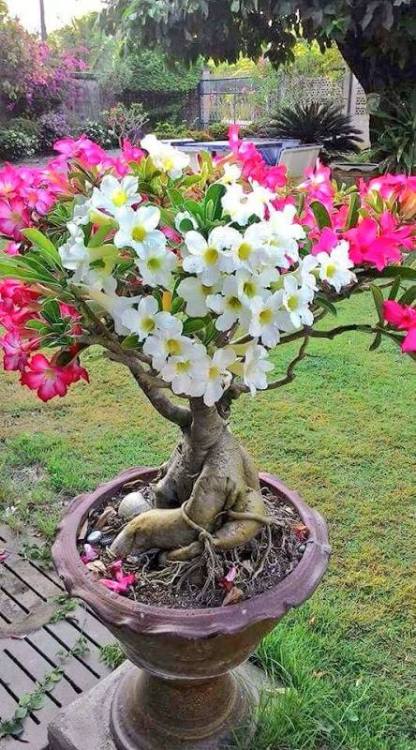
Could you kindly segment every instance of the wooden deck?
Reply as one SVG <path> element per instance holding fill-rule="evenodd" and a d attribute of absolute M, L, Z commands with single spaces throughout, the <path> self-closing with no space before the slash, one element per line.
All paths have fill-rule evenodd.
<path fill-rule="evenodd" d="M 24 733 L 19 738 L 5 737 L 0 740 L 0 750 L 44 750 L 48 747 L 47 738 L 47 725 L 59 710 L 70 703 L 82 693 L 95 685 L 101 677 L 106 676 L 110 671 L 100 660 L 100 647 L 115 640 L 112 636 L 90 611 L 80 605 L 65 620 L 43 626 L 39 630 L 21 638 L 7 638 L 1 636 L 1 626 L 18 621 L 48 600 L 64 593 L 62 584 L 53 571 L 41 569 L 37 564 L 22 559 L 18 554 L 16 542 L 7 528 L 0 526 L 0 548 L 6 548 L 10 553 L 5 561 L 0 564 L 0 716 L 2 720 L 12 718 L 22 694 L 33 692 L 36 682 L 61 663 L 59 653 L 68 652 L 74 647 L 81 636 L 85 637 L 89 649 L 82 655 L 71 655 L 63 664 L 63 677 L 46 696 L 43 707 L 26 718 L 24 725 Z"/>

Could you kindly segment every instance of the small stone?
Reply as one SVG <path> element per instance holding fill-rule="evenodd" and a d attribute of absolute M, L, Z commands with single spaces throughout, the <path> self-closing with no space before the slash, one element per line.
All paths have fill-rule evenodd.
<path fill-rule="evenodd" d="M 298 546 L 298 550 L 301 554 L 302 553 L 305 551 L 306 547 L 306 545 L 304 544 L 302 544 Z"/>
<path fill-rule="evenodd" d="M 125 520 L 129 520 L 144 512 L 150 510 L 150 506 L 149 504 L 141 492 L 137 491 L 136 492 L 132 492 L 126 495 L 121 502 L 118 509 L 118 515 Z"/>
<path fill-rule="evenodd" d="M 102 532 L 98 530 L 94 530 L 89 534 L 87 538 L 87 542 L 91 544 L 96 544 L 100 542 L 102 536 Z"/>

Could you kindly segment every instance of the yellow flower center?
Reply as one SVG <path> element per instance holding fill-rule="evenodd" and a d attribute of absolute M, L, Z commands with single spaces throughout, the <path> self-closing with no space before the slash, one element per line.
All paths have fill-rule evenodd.
<path fill-rule="evenodd" d="M 240 300 L 237 297 L 233 296 L 228 298 L 227 303 L 228 307 L 232 309 L 233 310 L 238 310 L 241 308 L 241 304 Z"/>
<path fill-rule="evenodd" d="M 287 302 L 287 306 L 291 311 L 295 311 L 298 307 L 298 299 L 296 295 L 292 295 L 288 297 Z"/>
<path fill-rule="evenodd" d="M 250 281 L 246 281 L 243 286 L 243 291 L 246 296 L 250 298 L 254 296 L 256 291 L 255 285 L 251 282 Z"/>
<path fill-rule="evenodd" d="M 172 157 L 165 157 L 163 160 L 163 166 L 164 170 L 168 172 L 172 170 L 174 167 L 174 161 Z"/>
<path fill-rule="evenodd" d="M 133 240 L 137 242 L 143 242 L 147 235 L 147 232 L 144 226 L 140 225 L 133 227 L 132 236 Z"/>
<path fill-rule="evenodd" d="M 217 262 L 219 254 L 217 249 L 213 247 L 209 247 L 205 250 L 204 254 L 204 258 L 208 266 L 209 265 L 213 265 Z"/>
<path fill-rule="evenodd" d="M 177 371 L 180 373 L 185 373 L 189 371 L 191 364 L 189 360 L 185 360 L 187 361 L 179 362 L 177 364 Z"/>
<path fill-rule="evenodd" d="M 210 366 L 208 374 L 210 379 L 215 379 L 219 377 L 221 373 L 220 372 L 219 368 L 216 366 Z"/>
<path fill-rule="evenodd" d="M 128 199 L 128 195 L 125 191 L 120 189 L 121 190 L 116 190 L 112 195 L 112 201 L 115 207 L 122 207 L 126 203 Z"/>
<path fill-rule="evenodd" d="M 273 313 L 271 309 L 267 308 L 261 312 L 259 316 L 260 323 L 263 325 L 267 325 L 271 323 L 273 319 Z"/>
<path fill-rule="evenodd" d="M 145 332 L 149 333 L 153 331 L 155 327 L 155 323 L 153 319 L 149 317 L 142 319 L 142 328 Z"/>
<path fill-rule="evenodd" d="M 239 259 L 243 261 L 247 260 L 250 256 L 252 252 L 252 248 L 250 244 L 246 243 L 243 243 L 239 246 L 238 251 L 238 255 Z"/>
<path fill-rule="evenodd" d="M 176 356 L 180 355 L 181 351 L 181 343 L 176 339 L 167 339 L 166 342 L 166 349 L 169 355 L 172 356 Z"/>
<path fill-rule="evenodd" d="M 201 288 L 203 295 L 206 297 L 212 293 L 213 289 L 213 287 L 211 286 L 202 285 Z"/>
<path fill-rule="evenodd" d="M 331 263 L 327 265 L 326 270 L 326 275 L 330 278 L 332 278 L 336 273 L 336 269 L 337 271 L 335 264 Z"/>
<path fill-rule="evenodd" d="M 149 258 L 147 262 L 147 266 L 150 271 L 154 272 L 159 270 L 161 266 L 161 262 L 159 258 L 157 257 L 152 257 L 154 258 Z"/>

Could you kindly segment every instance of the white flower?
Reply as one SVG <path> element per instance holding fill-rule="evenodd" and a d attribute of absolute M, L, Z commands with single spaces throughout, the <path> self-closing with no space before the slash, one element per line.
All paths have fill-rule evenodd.
<path fill-rule="evenodd" d="M 117 248 L 132 247 L 138 255 L 142 249 L 149 246 L 153 246 L 164 247 L 166 243 L 166 238 L 164 234 L 156 228 L 160 220 L 160 210 L 155 206 L 144 206 L 135 211 L 128 209 L 122 212 L 118 218 L 119 222 L 119 229 L 115 235 L 114 242 Z"/>
<path fill-rule="evenodd" d="M 284 278 L 284 285 L 283 304 L 289 315 L 290 321 L 295 328 L 299 328 L 303 325 L 312 326 L 314 318 L 313 314 L 309 307 L 313 299 L 313 290 L 306 286 L 299 287 L 297 279 L 293 276 L 288 276 Z"/>
<path fill-rule="evenodd" d="M 235 235 L 235 242 L 233 242 L 231 249 L 231 253 L 234 260 L 234 266 L 236 270 L 242 268 L 252 271 L 260 270 L 268 259 L 266 248 L 262 235 L 258 230 L 259 224 L 251 224 L 245 231 L 243 236 L 237 231 Z"/>
<path fill-rule="evenodd" d="M 208 306 L 219 316 L 215 322 L 215 327 L 221 331 L 227 331 L 238 321 L 244 306 L 238 296 L 238 282 L 235 276 L 229 276 L 224 279 L 222 293 L 208 296 L 207 301 Z"/>
<path fill-rule="evenodd" d="M 182 335 L 183 326 L 181 321 L 173 316 L 169 313 L 163 311 L 158 319 L 158 330 L 156 335 L 152 335 L 147 338 L 143 346 L 143 351 L 151 356 L 153 361 L 153 365 L 156 370 L 161 371 L 167 359 L 172 356 L 179 357 L 186 355 L 192 346 L 192 339 Z"/>
<path fill-rule="evenodd" d="M 262 343 L 269 348 L 276 346 L 280 339 L 280 331 L 284 329 L 284 318 L 281 310 L 283 298 L 283 293 L 281 290 L 265 298 L 257 297 L 252 301 L 250 308 L 250 320 L 248 328 L 250 335 L 254 338 L 261 338 Z"/>
<path fill-rule="evenodd" d="M 158 285 L 168 289 L 172 288 L 173 282 L 172 273 L 176 267 L 177 262 L 176 255 L 166 247 L 166 242 L 162 245 L 151 245 L 143 247 L 136 261 L 139 270 L 144 283 L 153 287 Z"/>
<path fill-rule="evenodd" d="M 208 286 L 202 283 L 201 279 L 196 277 L 185 277 L 180 283 L 177 288 L 178 295 L 184 299 L 186 303 L 185 308 L 185 312 L 191 317 L 204 317 L 208 312 L 207 299 L 208 295 L 214 294 L 217 289 L 217 285 Z"/>
<path fill-rule="evenodd" d="M 316 258 L 320 266 L 319 276 L 321 280 L 326 282 L 335 288 L 336 292 L 340 292 L 341 288 L 348 285 L 352 282 L 356 280 L 355 274 L 350 270 L 354 265 L 349 256 L 349 243 L 342 239 L 333 249 L 330 254 L 323 252 L 318 253 Z"/>
<path fill-rule="evenodd" d="M 219 182 L 224 185 L 230 185 L 236 183 L 240 179 L 241 175 L 241 169 L 235 164 L 231 164 L 227 162 L 223 165 L 224 175 L 220 178 Z"/>
<path fill-rule="evenodd" d="M 296 212 L 295 206 L 290 205 L 286 205 L 282 211 L 272 211 L 269 220 L 261 225 L 260 229 L 267 243 L 269 254 L 269 259 L 271 264 L 280 268 L 288 268 L 299 259 L 298 240 L 305 238 L 305 232 L 302 226 L 293 222 Z"/>
<path fill-rule="evenodd" d="M 313 271 L 315 271 L 319 265 L 317 257 L 309 254 L 300 260 L 296 275 L 301 286 L 305 285 L 314 291 L 317 291 L 317 279 Z"/>
<path fill-rule="evenodd" d="M 159 306 L 157 300 L 151 296 L 147 296 L 140 299 L 137 310 L 131 307 L 125 310 L 121 317 L 122 324 L 128 329 L 130 333 L 137 334 L 139 340 L 145 339 L 150 335 L 158 332 L 159 321 L 163 321 L 164 317 L 164 313 L 159 311 Z"/>
<path fill-rule="evenodd" d="M 194 230 L 198 228 L 198 224 L 194 216 L 188 211 L 181 211 L 176 214 L 175 219 L 175 227 L 178 232 L 189 231 L 193 228 Z M 184 224 L 185 225 L 185 229 L 181 226 Z"/>
<path fill-rule="evenodd" d="M 74 199 L 73 216 L 72 223 L 79 225 L 85 225 L 89 223 L 90 219 L 89 214 L 91 207 L 91 199 L 81 195 L 77 195 Z"/>
<path fill-rule="evenodd" d="M 127 176 L 120 180 L 111 175 L 106 175 L 103 179 L 99 188 L 95 187 L 92 194 L 91 205 L 94 208 L 107 211 L 108 213 L 117 218 L 122 211 L 141 201 L 141 197 L 138 192 L 138 179 L 133 176 Z"/>
<path fill-rule="evenodd" d="M 172 179 L 176 179 L 182 176 L 182 171 L 190 165 L 190 157 L 185 153 L 175 148 L 169 144 L 163 143 L 157 139 L 155 135 L 149 133 L 141 142 L 141 147 L 147 151 L 155 167 L 159 170 L 168 174 Z"/>
<path fill-rule="evenodd" d="M 264 218 L 265 210 L 265 197 L 263 191 L 267 189 L 258 186 L 250 192 L 246 193 L 240 183 L 233 183 L 227 187 L 226 192 L 222 198 L 222 205 L 224 212 L 230 216 L 231 220 L 241 226 L 245 226 L 253 215 L 259 218 Z"/>
<path fill-rule="evenodd" d="M 90 259 L 88 249 L 85 244 L 85 239 L 83 231 L 76 223 L 71 222 L 66 225 L 70 235 L 68 240 L 59 248 L 59 254 L 63 265 L 66 269 L 77 272 L 80 279 L 84 272 L 88 271 Z"/>
<path fill-rule="evenodd" d="M 208 406 L 213 406 L 221 397 L 225 389 L 229 384 L 231 380 L 231 373 L 226 369 L 235 362 L 236 358 L 235 353 L 231 347 L 217 349 L 212 358 L 208 358 L 203 369 L 201 367 L 200 377 L 204 384 L 204 403 Z"/>
<path fill-rule="evenodd" d="M 207 241 L 200 232 L 193 231 L 187 232 L 185 236 L 185 242 L 186 248 L 189 254 L 183 259 L 183 269 L 189 273 L 199 274 L 203 284 L 209 286 L 216 283 L 220 277 L 221 272 L 231 272 L 233 269 L 233 260 L 229 252 L 225 252 L 235 240 L 235 230 L 228 227 L 215 227 L 209 235 Z"/>
<path fill-rule="evenodd" d="M 96 302 L 113 318 L 115 331 L 118 335 L 127 336 L 130 332 L 129 328 L 123 323 L 124 313 L 140 301 L 140 297 L 123 297 L 113 293 L 105 293 L 95 289 L 89 289 L 88 292 L 90 298 Z"/>
<path fill-rule="evenodd" d="M 250 307 L 252 300 L 257 297 L 263 297 L 268 295 L 267 289 L 275 282 L 279 279 L 279 272 L 275 269 L 266 269 L 259 273 L 255 273 L 245 270 L 237 271 L 236 278 L 238 291 L 237 296 L 245 306 Z"/>
<path fill-rule="evenodd" d="M 206 369 L 208 359 L 205 347 L 201 344 L 192 342 L 191 346 L 187 347 L 185 352 L 181 355 L 170 356 L 167 361 L 163 366 L 160 372 L 162 379 L 171 384 L 172 389 L 175 394 L 184 394 L 194 397 L 202 397 L 206 386 L 200 376 L 201 369 Z"/>
<path fill-rule="evenodd" d="M 267 360 L 267 350 L 255 341 L 249 345 L 246 351 L 244 362 L 243 378 L 244 382 L 250 389 L 252 395 L 255 395 L 256 390 L 263 390 L 267 388 L 267 372 L 273 370 L 273 364 Z"/>

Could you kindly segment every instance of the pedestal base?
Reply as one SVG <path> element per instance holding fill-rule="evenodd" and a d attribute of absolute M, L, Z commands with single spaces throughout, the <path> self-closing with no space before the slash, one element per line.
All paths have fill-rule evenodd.
<path fill-rule="evenodd" d="M 138 712 L 139 720 L 137 727 L 133 727 L 133 736 L 120 719 L 120 698 L 119 685 L 137 682 L 139 669 L 126 662 L 108 677 L 103 680 L 95 687 L 59 713 L 50 726 L 48 736 L 51 750 L 84 750 L 88 748 L 96 750 L 121 750 L 174 750 L 179 747 L 183 750 L 225 750 L 236 746 L 235 737 L 241 732 L 238 747 L 245 747 L 241 742 L 242 736 L 250 748 L 250 736 L 254 730 L 254 710 L 262 691 L 270 687 L 263 673 L 253 665 L 248 663 L 234 671 L 235 689 L 234 702 L 224 717 L 219 717 L 218 727 L 209 727 L 210 736 L 205 738 L 189 737 L 185 741 L 172 735 L 158 735 L 158 728 L 150 725 L 148 735 L 142 733 L 143 726 L 140 716 L 146 715 Z M 117 732 L 119 738 L 116 745 L 112 733 Z M 249 701 L 252 705 L 244 717 L 243 715 Z M 117 710 L 112 711 L 112 705 L 117 706 Z M 190 734 L 194 733 L 191 727 Z"/>

